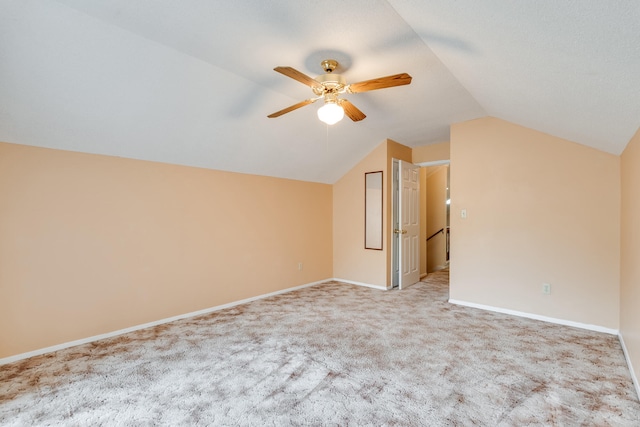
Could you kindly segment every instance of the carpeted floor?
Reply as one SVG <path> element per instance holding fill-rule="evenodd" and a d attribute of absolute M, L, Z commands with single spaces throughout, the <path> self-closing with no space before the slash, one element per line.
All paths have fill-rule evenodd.
<path fill-rule="evenodd" d="M 640 426 L 640 406 L 617 337 L 448 304 L 448 272 L 430 274 L 425 281 L 402 291 L 383 291 L 338 283 L 322 284 L 196 318 L 192 318 L 37 357 L 0 367 L 0 425 L 244 425 L 249 426 L 324 425 L 517 426 L 532 425 L 583 426 Z"/>

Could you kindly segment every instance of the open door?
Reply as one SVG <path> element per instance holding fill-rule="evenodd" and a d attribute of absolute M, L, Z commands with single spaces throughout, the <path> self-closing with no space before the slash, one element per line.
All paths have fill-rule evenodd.
<path fill-rule="evenodd" d="M 410 163 L 398 160 L 398 176 L 397 183 L 398 187 L 397 198 L 395 196 L 393 201 L 397 203 L 397 208 L 393 211 L 398 214 L 394 222 L 394 240 L 398 243 L 393 247 L 397 249 L 397 259 L 394 255 L 394 262 L 397 262 L 399 288 L 403 289 L 418 282 L 420 277 L 419 244 L 420 225 L 419 218 L 419 167 Z"/>

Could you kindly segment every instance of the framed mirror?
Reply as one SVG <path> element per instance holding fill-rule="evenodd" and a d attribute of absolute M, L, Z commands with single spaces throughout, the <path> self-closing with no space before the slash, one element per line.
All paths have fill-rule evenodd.
<path fill-rule="evenodd" d="M 365 249 L 382 250 L 383 232 L 383 171 L 378 171 L 374 172 L 365 172 Z"/>

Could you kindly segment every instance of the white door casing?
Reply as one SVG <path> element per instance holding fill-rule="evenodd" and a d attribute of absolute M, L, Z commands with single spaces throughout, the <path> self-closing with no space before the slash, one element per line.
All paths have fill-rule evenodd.
<path fill-rule="evenodd" d="M 419 166 L 403 161 L 399 161 L 399 180 L 400 188 L 398 200 L 399 229 L 395 231 L 399 234 L 400 242 L 398 249 L 400 273 L 399 288 L 403 289 L 418 282 L 420 277 L 419 244 L 420 225 L 419 216 Z"/>

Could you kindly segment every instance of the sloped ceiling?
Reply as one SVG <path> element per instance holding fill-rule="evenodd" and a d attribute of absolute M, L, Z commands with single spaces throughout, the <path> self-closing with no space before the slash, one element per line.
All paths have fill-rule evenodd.
<path fill-rule="evenodd" d="M 327 183 L 333 183 L 387 137 L 412 147 L 448 140 L 450 124 L 490 115 L 619 155 L 640 124 L 640 1 L 612 1 L 410 0 L 238 1 L 184 0 L 1 0 L 0 5 L 0 141 Z M 356 124 L 347 119 L 333 126 L 325 126 L 316 118 L 317 103 L 272 120 L 265 116 L 313 95 L 308 87 L 272 71 L 275 66 L 289 65 L 313 77 L 322 73 L 319 62 L 332 57 L 341 63 L 339 71 L 350 83 L 407 71 L 413 78 L 412 85 L 350 95 L 349 99 L 368 116 Z"/>

